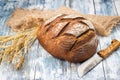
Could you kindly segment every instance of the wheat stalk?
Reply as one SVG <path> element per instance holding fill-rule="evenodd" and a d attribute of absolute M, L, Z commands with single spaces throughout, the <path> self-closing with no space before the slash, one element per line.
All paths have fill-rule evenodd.
<path fill-rule="evenodd" d="M 30 49 L 32 45 L 36 39 L 36 33 L 38 29 L 38 27 L 33 27 L 35 28 L 31 28 L 21 32 L 19 32 L 15 35 L 5 36 L 0 36 L 0 63 L 1 63 L 7 60 L 9 64 L 10 63 L 14 60 L 18 61 L 17 60 L 17 59 L 20 60 L 16 63 L 15 67 L 16 69 L 20 69 L 24 61 L 25 55 L 27 54 L 29 47 Z M 12 43 L 8 45 L 7 44 L 7 43 Z"/>

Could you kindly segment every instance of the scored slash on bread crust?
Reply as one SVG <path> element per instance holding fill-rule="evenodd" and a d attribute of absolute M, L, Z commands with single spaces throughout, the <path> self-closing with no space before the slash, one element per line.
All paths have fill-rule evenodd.
<path fill-rule="evenodd" d="M 98 43 L 97 36 L 93 26 L 92 26 L 91 22 L 90 22 L 84 18 L 83 17 L 79 17 L 72 15 L 65 14 L 61 14 L 56 17 L 52 18 L 47 21 L 41 26 L 40 27 L 37 33 L 37 36 L 40 44 L 52 55 L 57 58 L 65 60 L 72 62 L 82 62 L 86 60 L 92 56 L 96 51 L 96 50 Z"/>

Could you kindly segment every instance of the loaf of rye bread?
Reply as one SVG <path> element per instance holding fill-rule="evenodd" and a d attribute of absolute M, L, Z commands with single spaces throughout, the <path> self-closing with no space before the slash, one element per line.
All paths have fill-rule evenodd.
<path fill-rule="evenodd" d="M 95 54 L 98 43 L 98 41 L 96 33 L 93 26 L 90 21 L 89 21 L 82 17 L 80 17 L 73 15 L 63 14 L 61 14 L 56 16 L 52 18 L 51 18 L 48 20 L 41 26 L 40 27 L 37 33 L 37 35 L 39 42 L 44 48 L 45 49 L 52 55 L 57 58 L 65 60 L 72 62 L 82 62 L 86 60 L 92 56 L 94 54 Z"/>

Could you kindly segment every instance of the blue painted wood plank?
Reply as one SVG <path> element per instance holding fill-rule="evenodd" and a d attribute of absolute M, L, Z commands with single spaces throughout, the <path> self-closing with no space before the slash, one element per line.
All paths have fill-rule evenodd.
<path fill-rule="evenodd" d="M 94 0 L 95 4 L 96 14 L 103 15 L 113 15 L 113 17 L 116 13 L 115 7 L 113 3 L 115 2 L 111 0 Z"/>
<path fill-rule="evenodd" d="M 77 63 L 79 64 L 70 63 L 66 61 L 62 61 L 53 57 L 45 50 L 39 45 L 38 41 L 36 41 L 32 48 L 26 56 L 26 59 L 24 64 L 21 70 L 19 71 L 17 71 L 12 68 L 13 66 L 14 65 L 10 65 L 4 64 L 0 66 L 0 80 L 27 80 L 31 79 L 48 80 L 92 80 L 102 80 L 104 79 L 108 80 L 113 79 L 119 80 L 120 72 L 120 64 L 119 66 L 120 58 L 119 60 L 120 54 L 120 50 L 117 51 L 105 61 L 102 62 L 87 74 L 81 79 L 79 77 L 77 73 L 77 67 L 81 64 Z M 115 9 L 115 6 L 111 0 L 97 0 L 99 1 L 93 0 L 51 0 L 21 0 L 9 0 L 9 2 L 5 3 L 6 4 L 2 3 L 0 4 L 5 7 L 0 7 L 0 10 L 5 12 L 1 13 L 0 14 L 3 17 L 1 18 L 0 19 L 0 35 L 3 35 L 12 34 L 10 28 L 8 28 L 5 24 L 5 22 L 10 14 L 11 14 L 12 10 L 14 10 L 14 5 L 17 7 L 26 8 L 30 8 L 30 9 L 34 8 L 41 9 L 56 9 L 63 5 L 70 7 L 79 11 L 79 12 L 87 14 L 87 13 L 92 14 L 97 13 L 95 14 L 108 15 L 116 15 L 116 10 L 118 11 L 118 4 L 117 7 L 116 5 L 117 9 Z M 99 37 L 100 41 L 100 45 L 98 46 L 98 50 L 99 50 L 108 46 L 108 45 L 114 37 L 115 38 L 119 39 L 120 33 L 120 27 L 116 28 L 115 28 L 112 33 L 109 37 Z M 117 66 L 113 66 L 116 65 L 117 63 Z M 95 7 L 94 5 L 95 2 Z M 105 72 L 105 76 L 104 74 Z"/>
<path fill-rule="evenodd" d="M 117 14 L 120 15 L 120 1 L 118 0 L 114 0 L 114 4 L 117 11 Z"/>
<path fill-rule="evenodd" d="M 94 5 L 93 0 L 69 0 L 70 2 L 70 7 L 82 13 L 87 14 L 94 14 L 95 10 L 94 12 L 95 8 L 94 10 Z"/>
<path fill-rule="evenodd" d="M 108 80 L 118 80 L 120 79 L 119 75 L 120 76 L 119 72 L 120 70 L 120 66 L 119 62 L 120 64 L 120 59 L 118 55 L 119 52 L 120 54 L 120 49 L 114 52 L 113 53 L 112 55 L 105 60 L 104 59 L 103 64 L 105 75 L 105 79 Z M 117 15 L 117 12 L 115 8 L 114 1 L 112 0 L 96 0 L 98 1 L 94 0 L 95 1 L 96 13 L 96 14 L 103 15 Z M 110 36 L 106 37 L 101 37 L 100 39 L 100 43 L 101 49 L 105 48 L 106 47 L 110 44 L 111 40 L 116 39 L 120 40 L 120 29 L 117 28 L 120 26 L 116 26 L 118 27 L 114 29 L 113 30 Z"/>
<path fill-rule="evenodd" d="M 82 13 L 87 14 L 95 14 L 95 12 L 94 5 L 95 5 L 93 1 L 94 0 L 76 0 L 78 1 L 72 0 L 71 2 L 71 6 L 70 7 Z M 94 78 L 94 80 L 103 80 L 104 79 L 104 75 L 102 63 L 99 64 L 92 70 L 83 77 L 84 80 L 92 80 L 90 79 Z M 99 51 L 100 50 L 100 46 L 99 44 L 97 51 Z M 80 66 L 80 65 L 81 64 L 77 65 Z M 102 75 L 99 75 L 100 74 Z"/>

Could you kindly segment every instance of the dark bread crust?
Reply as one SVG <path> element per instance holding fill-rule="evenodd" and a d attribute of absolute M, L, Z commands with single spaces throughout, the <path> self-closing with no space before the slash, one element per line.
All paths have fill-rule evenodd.
<path fill-rule="evenodd" d="M 55 16 L 55 17 L 50 19 L 47 21 L 41 26 L 40 27 L 37 33 L 37 36 L 40 44 L 52 55 L 57 58 L 65 60 L 72 62 L 82 62 L 86 60 L 92 56 L 96 51 L 96 49 L 98 44 L 97 35 L 96 37 L 96 32 L 94 31 L 94 27 L 92 25 L 89 21 L 82 17 L 78 17 L 74 15 L 71 15 L 63 14 L 61 15 Z"/>

